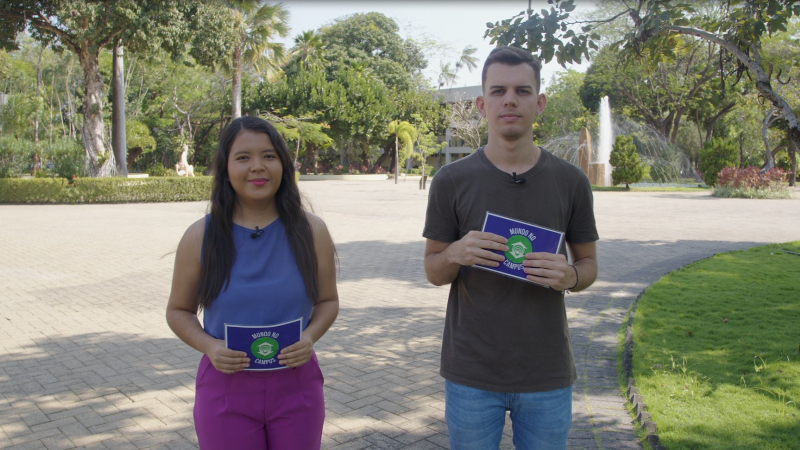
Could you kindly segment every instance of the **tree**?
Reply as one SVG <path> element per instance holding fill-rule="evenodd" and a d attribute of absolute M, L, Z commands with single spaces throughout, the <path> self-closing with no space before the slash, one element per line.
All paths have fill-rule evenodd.
<path fill-rule="evenodd" d="M 706 143 L 700 153 L 700 169 L 702 172 L 704 181 L 710 186 L 716 186 L 719 172 L 726 167 L 736 167 L 736 163 L 738 158 L 738 150 L 735 141 L 719 138 L 713 138 L 710 142 Z"/>
<path fill-rule="evenodd" d="M 558 63 L 579 62 L 582 57 L 590 58 L 589 51 L 598 49 L 597 41 L 601 38 L 595 31 L 600 24 L 627 21 L 627 32 L 619 43 L 627 58 L 635 58 L 645 54 L 655 61 L 673 55 L 680 41 L 676 36 L 692 36 L 720 47 L 737 61 L 736 80 L 746 74 L 764 99 L 774 105 L 787 123 L 788 133 L 796 148 L 800 146 L 800 125 L 793 109 L 783 96 L 773 87 L 772 82 L 783 83 L 781 65 L 769 64 L 762 59 L 762 40 L 778 32 L 785 31 L 791 18 L 800 15 L 800 4 L 795 0 L 745 0 L 719 4 L 715 14 L 699 13 L 690 5 L 666 0 L 644 0 L 636 3 L 617 14 L 599 21 L 568 21 L 571 11 L 575 10 L 574 0 L 547 0 L 553 7 L 525 18 L 523 13 L 501 22 L 487 24 L 486 36 L 492 36 L 492 43 L 522 47 L 539 54 L 545 63 L 556 57 Z M 577 34 L 574 28 L 582 26 Z"/>
<path fill-rule="evenodd" d="M 294 39 L 294 46 L 291 50 L 290 57 L 287 67 L 296 67 L 296 70 L 303 70 L 307 71 L 317 69 L 323 69 L 326 63 L 324 44 L 321 35 L 312 30 L 307 30 L 298 35 Z"/>
<path fill-rule="evenodd" d="M 398 184 L 399 162 L 400 158 L 404 160 L 409 158 L 413 152 L 414 146 L 414 142 L 417 138 L 418 133 L 415 127 L 410 123 L 406 121 L 400 121 L 394 120 L 388 124 L 388 132 L 390 136 L 394 136 L 394 174 L 395 184 Z"/>
<path fill-rule="evenodd" d="M 149 128 L 142 122 L 135 120 L 128 120 L 126 123 L 126 133 L 128 149 L 127 150 L 129 157 L 125 159 L 129 170 L 134 162 L 140 155 L 151 152 L 156 148 L 156 142 L 151 133 Z"/>
<path fill-rule="evenodd" d="M 459 58 L 455 64 L 455 70 L 453 73 L 453 78 L 451 81 L 451 88 L 453 83 L 458 77 L 458 72 L 461 68 L 465 68 L 471 73 L 477 66 L 477 59 L 473 55 L 477 52 L 477 48 L 469 45 L 463 49 L 461 54 Z"/>
<path fill-rule="evenodd" d="M 463 140 L 467 146 L 473 149 L 479 148 L 482 142 L 484 132 L 486 128 L 486 121 L 479 115 L 474 101 L 457 99 L 448 105 L 449 109 L 449 125 L 453 136 Z"/>
<path fill-rule="evenodd" d="M 289 33 L 287 25 L 289 14 L 281 3 L 271 5 L 252 0 L 230 1 L 230 6 L 235 29 L 234 41 L 229 58 L 230 63 L 227 67 L 232 77 L 232 118 L 241 117 L 241 102 L 242 98 L 241 81 L 242 71 L 245 65 L 253 68 L 258 73 L 266 73 L 268 79 L 272 79 L 279 70 L 284 58 L 284 48 L 282 44 L 269 41 L 275 34 L 284 37 Z"/>
<path fill-rule="evenodd" d="M 644 176 L 645 172 L 645 168 L 641 161 L 632 137 L 623 135 L 616 136 L 610 157 L 609 163 L 613 166 L 612 175 L 613 184 L 616 185 L 623 183 L 626 185 L 626 190 L 630 190 L 629 184 L 639 182 Z"/>
<path fill-rule="evenodd" d="M 416 152 L 412 152 L 412 157 L 421 163 L 421 173 L 424 177 L 421 181 L 423 189 L 425 188 L 424 178 L 427 174 L 425 166 L 427 157 L 435 154 L 441 151 L 448 144 L 445 142 L 439 142 L 436 134 L 432 130 L 430 125 L 424 120 L 420 114 L 414 114 L 417 132 Z"/>
<path fill-rule="evenodd" d="M 336 78 L 338 72 L 351 68 L 360 61 L 371 68 L 376 77 L 393 90 L 406 91 L 413 89 L 416 84 L 415 79 L 421 77 L 421 71 L 428 65 L 418 44 L 412 40 L 405 40 L 398 34 L 399 28 L 394 20 L 380 13 L 372 12 L 364 14 L 359 13 L 334 20 L 333 24 L 320 28 L 319 33 L 326 46 L 326 57 L 330 63 L 327 68 L 329 81 Z"/>
<path fill-rule="evenodd" d="M 593 119 L 590 111 L 583 104 L 579 95 L 580 89 L 584 82 L 585 74 L 572 70 L 568 70 L 553 77 L 547 88 L 547 106 L 541 115 L 537 117 L 534 123 L 534 135 L 536 140 L 542 143 L 575 132 L 579 132 L 582 128 L 587 127 Z"/>
<path fill-rule="evenodd" d="M 446 85 L 452 85 L 456 78 L 456 74 L 452 70 L 449 62 L 444 64 L 443 60 L 440 64 L 440 69 L 437 81 L 439 90 Z"/>
<path fill-rule="evenodd" d="M 41 42 L 51 42 L 59 48 L 65 47 L 77 55 L 84 75 L 84 91 L 82 136 L 87 158 L 87 165 L 91 174 L 97 175 L 106 169 L 99 164 L 105 160 L 106 146 L 103 120 L 104 84 L 100 73 L 98 58 L 100 51 L 120 39 L 135 47 L 150 48 L 160 47 L 176 55 L 182 54 L 189 34 L 187 25 L 197 10 L 189 0 L 165 0 L 158 2 L 109 2 L 97 0 L 56 1 L 17 0 L 4 2 L 0 9 L 0 29 L 4 30 L 0 37 L 6 48 L 14 48 L 8 36 L 18 34 L 27 26 L 35 39 Z"/>
<path fill-rule="evenodd" d="M 692 108 L 701 105 L 716 111 L 726 102 L 725 113 L 736 104 L 728 98 L 719 98 L 719 89 L 711 89 L 710 83 L 715 77 L 721 63 L 716 46 L 703 45 L 695 39 L 679 39 L 683 42 L 673 56 L 663 57 L 658 61 L 654 61 L 646 56 L 630 61 L 626 64 L 620 62 L 623 58 L 619 51 L 612 46 L 603 47 L 594 57 L 593 62 L 586 74 L 585 82 L 580 91 L 584 106 L 596 112 L 602 96 L 608 95 L 612 104 L 617 110 L 629 109 L 634 116 L 643 120 L 660 134 L 668 142 L 675 144 L 681 124 L 687 117 Z"/>

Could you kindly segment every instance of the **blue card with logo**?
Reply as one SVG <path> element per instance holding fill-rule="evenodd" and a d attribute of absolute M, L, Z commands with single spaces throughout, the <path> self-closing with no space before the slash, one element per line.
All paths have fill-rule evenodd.
<path fill-rule="evenodd" d="M 283 349 L 299 341 L 302 333 L 302 317 L 291 321 L 279 324 L 260 326 L 254 326 L 225 324 L 225 340 L 227 348 L 247 353 L 251 361 L 249 367 L 243 370 L 249 371 L 284 370 L 287 366 L 278 364 L 277 354 Z"/>
<path fill-rule="evenodd" d="M 544 285 L 528 280 L 524 271 L 523 262 L 527 253 L 538 252 L 558 253 L 564 239 L 564 233 L 558 231 L 487 212 L 482 231 L 497 234 L 508 239 L 507 245 L 509 249 L 508 253 L 497 250 L 490 250 L 506 258 L 498 267 L 492 267 L 476 264 L 475 267 L 490 271 L 538 285 Z"/>

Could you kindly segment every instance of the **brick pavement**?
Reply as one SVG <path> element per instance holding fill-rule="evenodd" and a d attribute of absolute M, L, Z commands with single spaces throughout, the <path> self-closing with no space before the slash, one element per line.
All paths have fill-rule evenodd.
<path fill-rule="evenodd" d="M 194 380 L 199 354 L 177 340 L 165 324 L 164 313 L 175 249 L 184 229 L 205 212 L 205 203 L 172 204 L 0 206 L 0 448 L 15 449 L 170 449 L 197 448 L 192 421 Z M 397 448 L 420 449 L 448 448 L 443 412 L 443 384 L 437 372 L 447 288 L 427 285 L 422 267 L 423 242 L 420 236 L 427 194 L 411 182 L 316 181 L 302 183 L 302 189 L 326 221 L 337 244 L 341 267 L 339 278 L 341 312 L 335 326 L 316 346 L 326 378 L 327 415 L 323 449 Z M 600 278 L 591 290 L 568 296 L 568 312 L 579 373 L 574 395 L 574 423 L 568 446 L 583 449 L 640 449 L 617 385 L 616 358 L 617 335 L 629 305 L 641 290 L 667 272 L 718 252 L 799 239 L 800 200 L 749 200 L 717 199 L 698 193 L 599 193 L 595 194 L 599 231 Z M 508 426 L 501 447 L 512 448 Z"/>

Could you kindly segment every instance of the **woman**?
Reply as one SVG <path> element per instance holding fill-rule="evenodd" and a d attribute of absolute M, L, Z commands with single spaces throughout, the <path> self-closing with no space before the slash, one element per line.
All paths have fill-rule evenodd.
<path fill-rule="evenodd" d="M 186 343 L 204 354 L 198 370 L 194 418 L 200 449 L 319 449 L 325 412 L 321 373 L 312 345 L 325 334 L 338 315 L 338 295 L 335 283 L 334 246 L 323 220 L 303 210 L 292 162 L 283 139 L 272 125 L 258 117 L 241 117 L 231 123 L 223 135 L 213 165 L 214 178 L 209 215 L 189 226 L 177 249 L 171 293 L 167 309 L 167 322 L 176 335 Z M 225 324 L 261 326 L 287 322 L 300 317 L 304 328 L 299 341 L 281 350 L 276 358 L 285 369 L 269 371 L 242 371 L 251 365 L 247 353 L 225 348 Z M 199 309 L 203 310 L 204 327 L 200 325 L 197 315 Z"/>

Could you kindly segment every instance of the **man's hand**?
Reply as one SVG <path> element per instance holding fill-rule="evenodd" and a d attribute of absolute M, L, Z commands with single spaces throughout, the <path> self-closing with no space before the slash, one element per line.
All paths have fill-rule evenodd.
<path fill-rule="evenodd" d="M 298 367 L 303 365 L 311 359 L 314 341 L 304 332 L 299 341 L 281 350 L 278 356 L 279 364 L 291 367 Z"/>
<path fill-rule="evenodd" d="M 556 290 L 561 291 L 572 288 L 576 285 L 576 271 L 569 265 L 565 256 L 561 254 L 556 254 L 544 252 L 533 252 L 525 255 L 526 259 L 522 264 L 528 280 L 548 286 Z"/>
<path fill-rule="evenodd" d="M 446 251 L 448 262 L 461 265 L 468 265 L 479 264 L 491 267 L 498 267 L 501 262 L 505 260 L 505 256 L 497 254 L 489 250 L 498 250 L 504 252 L 508 251 L 507 239 L 501 236 L 492 233 L 477 231 L 471 231 L 460 239 L 449 246 Z"/>
<path fill-rule="evenodd" d="M 226 348 L 224 341 L 216 339 L 206 353 L 214 367 L 221 373 L 232 374 L 241 371 L 250 366 L 250 360 L 247 356 L 247 353 Z"/>

